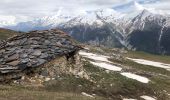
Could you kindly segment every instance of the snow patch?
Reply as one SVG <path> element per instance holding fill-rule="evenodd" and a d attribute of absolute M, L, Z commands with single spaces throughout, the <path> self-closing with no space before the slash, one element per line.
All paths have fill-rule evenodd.
<path fill-rule="evenodd" d="M 110 70 L 115 71 L 121 71 L 122 69 L 122 68 L 109 64 L 101 62 L 94 62 L 90 61 L 90 63 L 96 66 Z"/>
<path fill-rule="evenodd" d="M 126 58 L 140 64 L 153 66 L 156 67 L 163 68 L 170 71 L 170 64 L 167 64 L 159 62 L 152 61 L 148 60 L 140 59 Z"/>
<path fill-rule="evenodd" d="M 131 73 L 127 72 L 124 72 L 120 74 L 122 75 L 129 78 L 136 80 L 143 83 L 148 83 L 149 81 L 149 79 L 145 77 L 141 76 Z"/>
<path fill-rule="evenodd" d="M 149 96 L 143 95 L 144 96 L 139 96 L 142 98 L 146 100 L 157 100 L 154 98 Z"/>
<path fill-rule="evenodd" d="M 138 100 L 136 99 L 129 99 L 125 98 L 122 100 Z"/>
<path fill-rule="evenodd" d="M 105 62 L 111 63 L 113 63 L 109 61 L 109 60 L 107 59 L 111 57 L 101 55 L 93 54 L 94 53 L 89 53 L 82 51 L 81 51 L 78 53 L 84 57 L 94 60 Z"/>
<path fill-rule="evenodd" d="M 80 93 L 85 96 L 93 98 L 93 96 L 88 94 L 84 92 Z"/>

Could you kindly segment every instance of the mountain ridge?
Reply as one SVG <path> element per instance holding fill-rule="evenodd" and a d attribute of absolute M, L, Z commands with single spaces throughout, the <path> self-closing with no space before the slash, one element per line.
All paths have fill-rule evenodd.
<path fill-rule="evenodd" d="M 170 25 L 170 17 L 166 15 L 164 15 L 153 13 L 145 9 L 141 11 L 138 15 L 132 18 L 126 18 L 126 16 L 122 14 L 118 13 L 113 10 L 109 9 L 105 9 L 107 10 L 99 10 L 91 12 L 75 17 L 65 17 L 61 15 L 62 16 L 59 15 L 51 17 L 45 17 L 41 19 L 22 23 L 18 24 L 18 26 L 11 27 L 7 27 L 15 30 L 22 30 L 26 31 L 35 30 L 56 29 L 54 28 L 60 29 L 68 33 L 74 38 L 81 42 L 90 44 L 97 45 L 112 47 L 124 47 L 133 50 L 137 50 L 144 51 L 152 53 L 167 54 L 169 54 L 170 52 L 169 46 L 166 44 L 169 43 L 168 37 L 169 37 L 168 33 Z M 147 42 L 144 41 L 145 38 Z M 165 31 L 166 29 L 166 33 L 165 35 Z"/>

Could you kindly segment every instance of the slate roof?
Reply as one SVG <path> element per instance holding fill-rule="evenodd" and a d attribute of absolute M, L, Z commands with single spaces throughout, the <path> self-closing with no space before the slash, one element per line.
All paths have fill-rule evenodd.
<path fill-rule="evenodd" d="M 28 68 L 34 68 L 42 65 L 58 57 L 65 55 L 69 55 L 69 54 L 79 50 L 80 48 L 74 41 L 72 38 L 65 33 L 61 31 L 57 30 L 47 30 L 43 31 L 34 31 L 20 35 L 13 37 L 0 44 L 0 74 L 10 73 L 13 72 L 20 72 L 27 69 Z"/>

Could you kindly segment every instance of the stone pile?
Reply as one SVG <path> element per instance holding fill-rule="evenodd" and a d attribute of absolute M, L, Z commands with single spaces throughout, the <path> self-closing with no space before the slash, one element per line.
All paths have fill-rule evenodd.
<path fill-rule="evenodd" d="M 74 54 L 82 47 L 77 46 L 76 43 L 72 40 L 70 36 L 69 36 L 65 33 L 58 30 L 46 30 L 44 31 L 34 31 L 17 36 L 11 38 L 5 41 L 0 43 L 0 74 L 1 76 L 5 74 L 18 73 L 24 72 L 26 70 L 30 70 L 28 69 L 39 67 L 44 64 L 58 57 L 65 56 L 68 58 L 74 56 Z"/>

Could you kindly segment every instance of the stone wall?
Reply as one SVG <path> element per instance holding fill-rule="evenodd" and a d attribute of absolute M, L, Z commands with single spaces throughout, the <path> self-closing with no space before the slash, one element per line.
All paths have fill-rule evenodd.
<path fill-rule="evenodd" d="M 29 74 L 22 75 L 22 78 L 19 79 L 14 81 L 16 83 L 26 86 L 30 85 L 33 86 L 37 85 L 39 86 L 43 86 L 43 82 L 44 82 L 56 79 L 56 78 L 60 78 L 60 76 L 65 75 L 74 75 L 75 77 L 86 78 L 84 79 L 89 79 L 89 78 L 86 72 L 83 67 L 83 65 L 81 59 L 81 58 L 77 52 L 75 55 L 68 59 L 67 58 L 66 56 L 62 56 L 55 59 L 45 64 L 38 68 L 31 70 L 33 72 L 24 72 Z"/>

